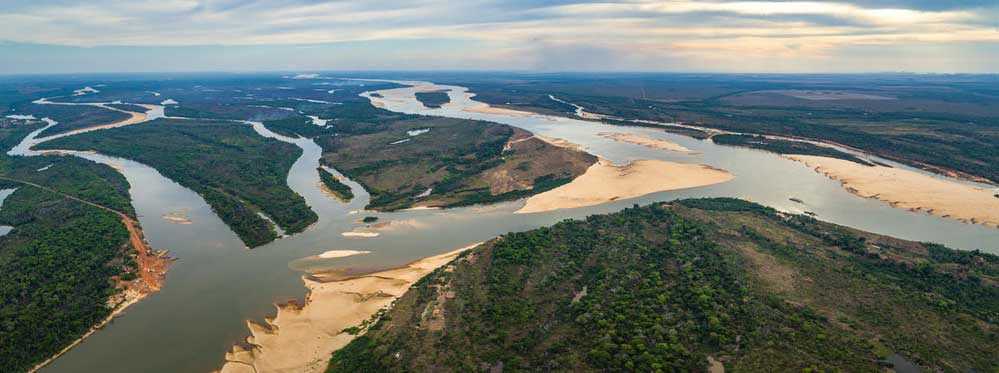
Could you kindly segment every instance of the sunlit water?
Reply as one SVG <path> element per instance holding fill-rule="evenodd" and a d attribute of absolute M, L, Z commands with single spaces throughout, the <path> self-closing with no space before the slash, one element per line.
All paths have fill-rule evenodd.
<path fill-rule="evenodd" d="M 715 186 L 663 193 L 591 207 L 524 215 L 512 215 L 523 201 L 445 210 L 424 210 L 387 213 L 359 212 L 368 203 L 368 194 L 355 183 L 347 180 L 357 198 L 345 204 L 321 191 L 317 170 L 321 149 L 312 140 L 291 138 L 275 134 L 259 123 L 247 122 L 232 125 L 252 125 L 258 134 L 295 144 L 304 150 L 288 175 L 289 186 L 304 197 L 320 219 L 303 232 L 248 251 L 236 236 L 211 210 L 201 197 L 138 162 L 96 154 L 73 153 L 88 159 L 119 166 L 130 183 L 132 200 L 147 238 L 153 247 L 167 250 L 179 260 L 170 269 L 163 290 L 128 308 L 124 315 L 42 370 L 46 372 L 203 372 L 220 368 L 227 348 L 248 334 L 245 319 L 260 320 L 274 313 L 274 304 L 303 297 L 302 270 L 342 269 L 360 272 L 391 267 L 512 231 L 524 231 L 566 219 L 616 211 L 628 206 L 687 197 L 720 196 L 743 197 L 790 212 L 814 211 L 820 219 L 909 239 L 934 241 L 965 249 L 981 248 L 996 253 L 999 231 L 889 207 L 886 203 L 852 196 L 836 183 L 799 164 L 765 152 L 722 146 L 653 129 L 610 126 L 585 121 L 536 115 L 521 117 L 464 112 L 462 108 L 475 104 L 461 87 L 449 87 L 452 102 L 439 109 L 427 109 L 415 100 L 413 88 L 382 91 L 387 109 L 402 112 L 488 120 L 513 125 L 550 137 L 562 138 L 584 146 L 589 152 L 618 163 L 645 158 L 708 164 L 735 173 L 736 180 Z M 668 152 L 612 141 L 596 135 L 601 132 L 634 133 L 673 141 L 704 154 L 699 156 Z M 377 231 L 382 235 L 374 238 L 349 238 L 340 234 L 363 225 L 358 220 L 369 215 L 401 223 Z M 302 259 L 335 249 L 366 250 L 371 254 L 323 260 Z M 180 211 L 193 223 L 180 225 L 160 217 Z M 10 153 L 28 155 L 37 132 Z M 805 204 L 790 202 L 791 197 L 803 200 Z"/>
<path fill-rule="evenodd" d="M 3 207 L 3 203 L 9 195 L 16 191 L 16 187 L 12 189 L 6 189 L 0 190 L 0 211 Z M 9 233 L 13 228 L 13 227 L 5 225 L 0 225 L 0 237 L 1 237 Z"/>

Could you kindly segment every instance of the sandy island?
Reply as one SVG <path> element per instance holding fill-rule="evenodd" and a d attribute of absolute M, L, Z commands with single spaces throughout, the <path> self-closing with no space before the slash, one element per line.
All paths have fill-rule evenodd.
<path fill-rule="evenodd" d="M 597 135 L 615 141 L 629 143 L 655 149 L 693 154 L 697 153 L 679 144 L 669 141 L 641 135 L 621 133 L 614 133 L 602 132 Z"/>
<path fill-rule="evenodd" d="M 487 104 L 478 104 L 480 105 L 469 106 L 464 108 L 463 111 L 470 112 L 485 114 L 508 115 L 510 116 L 523 117 L 534 115 L 534 113 L 504 108 L 496 107 L 491 106 Z"/>
<path fill-rule="evenodd" d="M 316 257 L 321 259 L 338 258 L 364 254 L 369 254 L 371 251 L 355 250 L 330 250 L 317 255 Z"/>
<path fill-rule="evenodd" d="M 366 227 L 358 227 L 351 231 L 340 233 L 343 237 L 366 238 L 372 238 L 377 237 L 381 234 L 374 232 L 360 231 Z"/>
<path fill-rule="evenodd" d="M 303 306 L 292 304 L 278 306 L 277 316 L 263 325 L 247 322 L 252 335 L 245 340 L 251 348 L 247 349 L 236 345 L 226 355 L 226 364 L 221 368 L 222 373 L 247 372 L 321 372 L 326 368 L 332 353 L 350 342 L 355 337 L 341 330 L 355 326 L 368 319 L 380 309 L 389 305 L 415 282 L 432 271 L 451 261 L 459 254 L 478 245 L 474 244 L 453 251 L 419 260 L 404 267 L 350 278 L 325 280 L 317 274 L 316 279 L 303 278 L 309 293 Z"/>
<path fill-rule="evenodd" d="M 595 205 L 620 199 L 632 198 L 656 192 L 689 188 L 711 185 L 726 182 L 735 178 L 731 173 L 704 165 L 679 163 L 656 160 L 636 160 L 625 166 L 616 166 L 606 160 L 601 160 L 588 168 L 585 173 L 567 184 L 544 193 L 530 197 L 524 207 L 514 213 L 534 213 Z"/>
<path fill-rule="evenodd" d="M 996 190 L 969 185 L 903 169 L 878 166 L 870 167 L 844 160 L 825 157 L 798 155 L 785 155 L 784 157 L 801 162 L 832 179 L 839 181 L 849 191 L 858 196 L 886 201 L 894 207 L 925 212 L 929 214 L 992 227 L 999 227 L 999 198 L 995 197 Z"/>

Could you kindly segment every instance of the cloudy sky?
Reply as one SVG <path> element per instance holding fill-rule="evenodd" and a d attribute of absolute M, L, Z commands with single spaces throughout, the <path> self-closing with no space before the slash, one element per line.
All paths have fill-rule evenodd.
<path fill-rule="evenodd" d="M 550 0 L 371 1 L 255 0 L 0 0 L 0 73 L 263 70 L 495 70 L 572 71 L 814 72 L 999 72 L 999 0 L 896 0 L 766 1 L 679 0 L 600 2 Z"/>

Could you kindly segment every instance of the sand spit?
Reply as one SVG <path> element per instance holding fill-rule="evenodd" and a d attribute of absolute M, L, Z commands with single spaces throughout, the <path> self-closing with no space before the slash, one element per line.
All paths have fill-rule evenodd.
<path fill-rule="evenodd" d="M 325 281 L 318 279 L 302 278 L 310 292 L 303 306 L 292 304 L 278 306 L 277 316 L 263 325 L 247 322 L 252 335 L 245 340 L 250 349 L 236 345 L 226 355 L 226 363 L 220 371 L 224 373 L 245 372 L 263 373 L 268 372 L 320 372 L 325 369 L 333 352 L 349 343 L 355 337 L 341 330 L 355 326 L 368 319 L 383 307 L 389 306 L 415 282 L 432 271 L 450 262 L 459 254 L 478 245 L 474 244 L 457 250 L 416 261 L 404 267 L 350 278 Z"/>
<path fill-rule="evenodd" d="M 603 133 L 598 133 L 599 136 L 618 142 L 624 142 L 642 146 L 655 149 L 677 152 L 681 152 L 685 153 L 694 154 L 691 150 L 679 144 L 670 141 L 634 134 L 601 132 Z"/>
<path fill-rule="evenodd" d="M 735 176 L 723 170 L 704 165 L 679 163 L 656 160 L 636 160 L 625 166 L 616 166 L 606 160 L 601 160 L 588 168 L 585 173 L 567 184 L 547 192 L 530 197 L 525 206 L 514 213 L 533 213 L 596 205 L 620 199 L 632 198 L 656 192 L 706 186 L 733 180 Z"/>
<path fill-rule="evenodd" d="M 825 157 L 798 155 L 785 155 L 784 157 L 801 162 L 832 179 L 837 180 L 849 191 L 858 196 L 886 201 L 894 207 L 925 212 L 932 215 L 959 220 L 965 222 L 995 227 L 999 227 L 999 198 L 995 197 L 996 190 L 969 185 L 902 169 L 879 166 L 869 167 L 843 160 Z"/>
<path fill-rule="evenodd" d="M 330 250 L 317 255 L 317 257 L 323 259 L 338 258 L 352 256 L 356 255 L 369 254 L 371 251 L 355 250 Z"/>
<path fill-rule="evenodd" d="M 523 117 L 534 115 L 534 113 L 529 112 L 510 109 L 495 107 L 491 106 L 487 104 L 479 104 L 481 105 L 469 106 L 463 109 L 463 111 L 485 114 L 506 115 L 510 116 Z"/>
<path fill-rule="evenodd" d="M 350 231 L 341 233 L 341 235 L 345 237 L 366 238 L 371 238 L 378 237 L 380 234 L 376 232 L 372 232 L 358 231 L 355 229 L 354 231 Z"/>
<path fill-rule="evenodd" d="M 128 114 L 129 118 L 116 122 L 73 130 L 61 133 L 38 139 L 39 143 L 63 137 L 71 136 L 83 133 L 104 129 L 116 128 L 144 122 L 148 120 L 148 114 L 128 111 L 115 108 L 103 103 L 61 103 L 41 100 L 36 103 L 73 106 L 93 106 Z M 154 110 L 157 106 L 141 104 L 134 104 L 150 110 Z"/>

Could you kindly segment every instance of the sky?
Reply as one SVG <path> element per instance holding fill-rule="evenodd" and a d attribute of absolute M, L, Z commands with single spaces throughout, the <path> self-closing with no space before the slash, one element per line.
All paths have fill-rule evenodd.
<path fill-rule="evenodd" d="M 325 1 L 307 0 L 0 0 L 0 74 L 106 72 L 394 70 L 608 71 L 781 73 L 820 72 L 878 72 L 999 73 L 999 0 L 858 0 L 806 1 L 638 0 L 617 2 L 500 0 Z"/>

